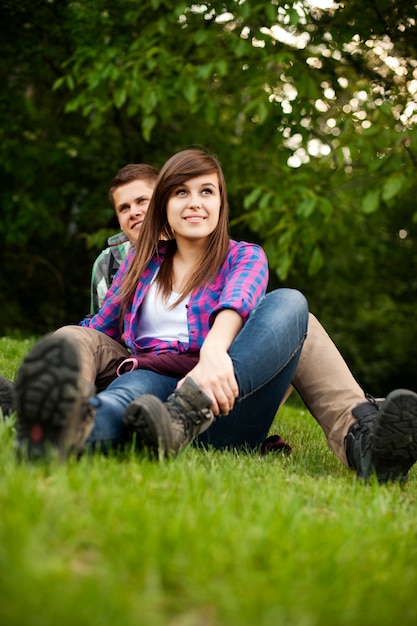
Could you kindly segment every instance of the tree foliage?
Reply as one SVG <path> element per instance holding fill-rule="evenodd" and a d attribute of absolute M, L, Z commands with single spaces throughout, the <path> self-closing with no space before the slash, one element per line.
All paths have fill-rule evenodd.
<path fill-rule="evenodd" d="M 417 363 L 410 349 L 416 331 L 411 312 L 415 299 L 415 209 L 417 54 L 417 7 L 392 0 L 337 2 L 323 10 L 306 1 L 208 2 L 201 4 L 156 0 L 3 0 L 0 8 L 1 40 L 0 74 L 5 88 L 0 97 L 1 120 L 0 169 L 2 216 L 0 230 L 3 274 L 0 278 L 3 300 L 0 324 L 46 329 L 81 317 L 88 306 L 88 268 L 114 221 L 105 196 L 113 173 L 127 162 L 149 162 L 159 167 L 172 152 L 189 145 L 205 145 L 217 153 L 224 167 L 231 201 L 232 235 L 260 241 L 268 253 L 273 286 L 284 283 L 298 286 L 308 295 L 311 308 L 335 337 L 361 381 L 384 390 L 398 369 L 416 374 Z"/>

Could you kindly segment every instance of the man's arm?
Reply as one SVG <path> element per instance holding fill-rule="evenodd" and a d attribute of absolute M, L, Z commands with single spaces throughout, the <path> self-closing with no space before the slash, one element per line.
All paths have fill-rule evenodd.
<path fill-rule="evenodd" d="M 111 252 L 111 248 L 104 249 L 97 258 L 94 263 L 92 271 L 91 284 L 91 295 L 90 312 L 93 316 L 99 310 L 110 285 L 108 280 L 109 268 Z"/>
<path fill-rule="evenodd" d="M 94 263 L 92 272 L 91 285 L 91 296 L 90 313 L 93 315 L 98 312 L 101 307 L 107 292 L 112 283 L 114 277 L 122 262 L 126 257 L 132 246 L 130 242 L 122 232 L 117 234 L 108 239 L 109 247 L 102 251 Z"/>

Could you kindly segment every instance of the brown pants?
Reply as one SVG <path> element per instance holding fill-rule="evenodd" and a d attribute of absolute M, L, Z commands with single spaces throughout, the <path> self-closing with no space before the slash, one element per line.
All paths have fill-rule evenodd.
<path fill-rule="evenodd" d="M 348 465 L 344 445 L 344 439 L 350 426 L 355 420 L 351 412 L 353 407 L 365 401 L 364 393 L 352 374 L 332 340 L 317 319 L 310 313 L 307 338 L 304 343 L 292 384 L 311 413 L 323 430 L 330 447 L 343 464 Z M 96 385 L 98 391 L 103 390 L 115 378 L 117 367 L 129 354 L 125 348 L 106 335 L 95 330 L 78 326 L 64 326 L 56 333 L 64 333 L 72 339 L 79 349 L 83 378 Z M 293 389 L 290 387 L 283 401 L 287 399 Z"/>
<path fill-rule="evenodd" d="M 365 394 L 353 376 L 339 351 L 316 317 L 310 313 L 309 317 L 307 338 L 304 343 L 292 383 L 306 406 L 323 430 L 330 447 L 339 459 L 347 466 L 348 464 L 345 451 L 344 440 L 350 425 L 356 421 L 352 414 L 352 409 L 359 404 L 366 401 Z M 284 400 L 292 393 L 290 387 Z"/>
<path fill-rule="evenodd" d="M 105 334 L 90 328 L 69 325 L 56 330 L 56 334 L 65 334 L 77 347 L 79 353 L 81 364 L 81 371 L 83 378 L 94 385 L 99 392 L 105 389 L 116 376 L 116 372 L 119 365 L 122 361 L 130 356 L 126 348 Z"/>

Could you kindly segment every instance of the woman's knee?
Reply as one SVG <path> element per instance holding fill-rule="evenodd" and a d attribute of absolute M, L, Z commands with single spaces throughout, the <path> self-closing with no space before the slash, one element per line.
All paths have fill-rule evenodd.
<path fill-rule="evenodd" d="M 308 315 L 309 315 L 307 298 L 299 290 L 291 288 L 281 288 L 268 293 L 265 299 L 270 299 L 272 306 L 284 310 L 288 311 L 304 319 L 307 326 Z"/>

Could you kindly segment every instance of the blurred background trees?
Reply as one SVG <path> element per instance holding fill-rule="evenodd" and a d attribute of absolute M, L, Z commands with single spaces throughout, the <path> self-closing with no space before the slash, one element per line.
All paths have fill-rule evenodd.
<path fill-rule="evenodd" d="M 117 226 L 106 193 L 114 173 L 127 162 L 147 162 L 159 167 L 174 151 L 192 145 L 205 145 L 218 155 L 226 172 L 231 206 L 231 235 L 261 243 L 266 248 L 271 268 L 271 287 L 282 285 L 299 287 L 308 297 L 311 308 L 335 340 L 362 385 L 379 395 L 398 384 L 414 388 L 417 371 L 416 276 L 416 228 L 417 10 L 415 3 L 380 0 L 333 2 L 325 0 L 289 2 L 278 0 L 190 3 L 171 0 L 2 0 L 0 7 L 0 134 L 0 332 L 9 333 L 16 329 L 39 333 L 82 319 L 89 307 L 89 275 L 93 260 Z"/>

